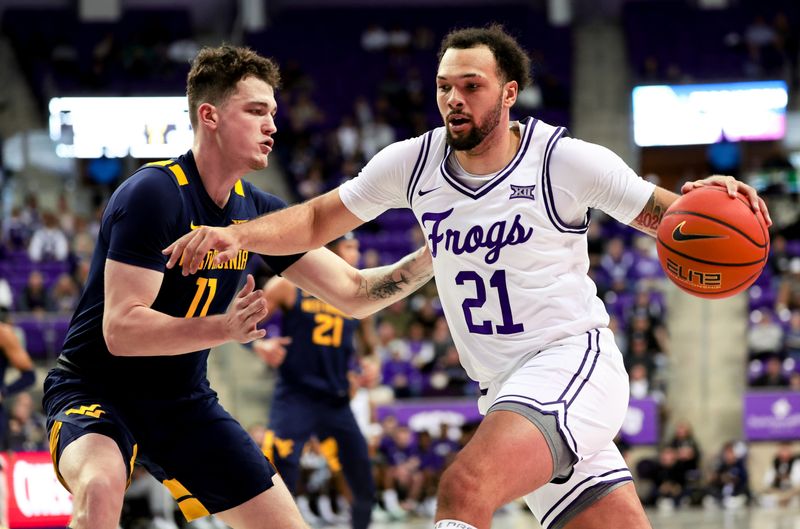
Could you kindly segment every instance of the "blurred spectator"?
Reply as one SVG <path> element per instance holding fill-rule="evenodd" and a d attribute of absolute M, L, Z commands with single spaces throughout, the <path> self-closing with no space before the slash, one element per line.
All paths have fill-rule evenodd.
<path fill-rule="evenodd" d="M 800 365 L 800 309 L 791 311 L 788 328 L 784 334 L 784 350 L 787 357 L 793 359 L 797 365 Z"/>
<path fill-rule="evenodd" d="M 381 150 L 385 147 L 395 142 L 396 134 L 392 126 L 388 124 L 385 117 L 381 115 L 377 115 L 374 120 L 363 125 L 361 131 L 361 152 L 366 159 L 370 159 Z"/>
<path fill-rule="evenodd" d="M 30 258 L 33 262 L 48 261 L 65 261 L 69 254 L 69 242 L 66 236 L 59 226 L 57 217 L 51 211 L 47 211 L 42 214 L 42 225 L 34 231 L 28 247 L 28 253 Z"/>
<path fill-rule="evenodd" d="M 8 424 L 7 445 L 10 451 L 43 451 L 48 449 L 48 441 L 46 433 L 45 417 L 39 412 L 35 410 L 33 398 L 28 392 L 23 391 L 17 394 L 12 403 L 10 409 Z"/>
<path fill-rule="evenodd" d="M 394 341 L 389 344 L 389 349 L 390 357 L 383 361 L 382 370 L 382 378 L 383 384 L 388 385 L 393 391 L 395 398 L 406 398 L 419 395 L 419 374 L 412 364 L 408 357 L 407 350 L 398 346 L 397 341 Z"/>
<path fill-rule="evenodd" d="M 791 258 L 787 251 L 787 240 L 782 234 L 775 234 L 771 236 L 770 245 L 770 249 L 768 261 L 768 265 L 773 277 L 778 278 L 788 272 Z"/>
<path fill-rule="evenodd" d="M 462 396 L 466 394 L 471 381 L 459 360 L 458 352 L 455 345 L 449 345 L 444 356 L 438 359 L 430 378 L 430 384 L 435 395 Z"/>
<path fill-rule="evenodd" d="M 33 233 L 34 227 L 25 220 L 20 207 L 14 207 L 8 217 L 3 221 L 3 243 L 11 250 L 18 250 L 27 249 L 28 244 Z"/>
<path fill-rule="evenodd" d="M 431 336 L 434 349 L 434 356 L 437 361 L 445 356 L 447 350 L 453 343 L 447 322 L 444 316 L 439 316 L 436 321 Z"/>
<path fill-rule="evenodd" d="M 630 383 L 630 399 L 643 399 L 650 395 L 650 391 L 649 374 L 646 366 L 642 363 L 637 363 L 631 366 L 629 375 Z"/>
<path fill-rule="evenodd" d="M 51 289 L 50 294 L 52 306 L 52 310 L 58 312 L 71 314 L 77 306 L 78 301 L 80 296 L 80 292 L 74 279 L 68 274 L 65 273 L 60 275 Z"/>
<path fill-rule="evenodd" d="M 709 492 L 712 499 L 725 508 L 732 509 L 738 508 L 747 504 L 751 495 L 749 487 L 746 460 L 746 449 L 743 449 L 734 442 L 727 442 L 723 447 L 712 472 L 709 482 Z"/>
<path fill-rule="evenodd" d="M 13 293 L 10 286 L 8 282 L 5 277 L 0 277 L 0 311 L 7 312 L 12 309 L 14 304 L 13 299 Z"/>
<path fill-rule="evenodd" d="M 793 257 L 789 263 L 788 272 L 782 278 L 779 283 L 778 292 L 776 300 L 776 312 L 779 313 L 783 310 L 787 309 L 791 310 L 800 309 L 800 257 Z"/>
<path fill-rule="evenodd" d="M 425 337 L 425 329 L 420 321 L 415 321 L 410 324 L 407 341 L 408 347 L 411 354 L 411 360 L 413 365 L 421 372 L 428 372 L 433 369 L 434 359 L 434 348 L 432 342 Z"/>
<path fill-rule="evenodd" d="M 787 387 L 789 383 L 788 377 L 783 372 L 782 362 L 779 356 L 773 355 L 764 360 L 765 365 L 764 372 L 752 381 L 752 387 L 765 387 L 778 388 Z"/>
<path fill-rule="evenodd" d="M 756 310 L 751 315 L 751 320 L 752 324 L 747 333 L 747 344 L 749 352 L 752 357 L 760 359 L 766 356 L 777 355 L 782 351 L 784 330 L 781 325 L 774 320 L 772 313 L 768 310 Z"/>
<path fill-rule="evenodd" d="M 670 446 L 665 446 L 660 449 L 658 463 L 654 481 L 654 498 L 648 503 L 656 505 L 659 509 L 666 510 L 670 510 L 679 506 L 684 494 L 685 478 L 679 463 L 676 450 Z"/>
<path fill-rule="evenodd" d="M 359 129 L 356 127 L 355 122 L 352 116 L 346 114 L 336 131 L 336 135 L 338 147 L 341 155 L 344 159 L 351 159 L 359 153 L 360 137 Z"/>
<path fill-rule="evenodd" d="M 20 296 L 18 306 L 20 311 L 27 312 L 37 312 L 42 313 L 51 310 L 53 305 L 51 297 L 45 286 L 44 278 L 41 272 L 37 270 L 32 270 L 29 274 L 27 282 Z"/>
<path fill-rule="evenodd" d="M 407 299 L 404 298 L 393 303 L 381 312 L 379 316 L 379 320 L 390 324 L 394 327 L 397 337 L 403 337 L 407 336 L 408 330 L 410 325 L 414 319 L 414 316 L 407 306 Z"/>
<path fill-rule="evenodd" d="M 419 453 L 411 430 L 406 426 L 398 426 L 394 433 L 394 445 L 387 451 L 386 455 L 389 466 L 389 472 L 385 477 L 383 501 L 387 511 L 394 517 L 402 519 L 404 514 L 416 507 L 421 495 L 424 480 Z"/>
<path fill-rule="evenodd" d="M 77 261 L 85 260 L 90 261 L 94 251 L 95 243 L 95 235 L 89 232 L 89 225 L 87 219 L 82 216 L 77 216 L 75 220 L 75 232 L 71 239 L 70 250 L 73 258 Z"/>
<path fill-rule="evenodd" d="M 632 253 L 628 252 L 625 248 L 624 240 L 620 237 L 614 237 L 607 242 L 605 254 L 601 257 L 600 266 L 612 283 L 619 280 L 625 281 L 627 285 L 627 278 L 630 270 L 634 263 L 634 258 Z"/>
<path fill-rule="evenodd" d="M 683 475 L 684 489 L 686 496 L 693 503 L 699 504 L 702 498 L 702 478 L 700 465 L 701 459 L 701 453 L 699 445 L 694 437 L 691 426 L 686 420 L 677 422 L 673 436 L 668 445 L 676 450 L 678 461 L 678 465 Z"/>
<path fill-rule="evenodd" d="M 771 463 L 763 477 L 763 489 L 760 499 L 760 504 L 764 507 L 773 507 L 777 506 L 784 507 L 791 505 L 797 506 L 800 495 L 800 463 L 798 456 L 794 453 L 790 442 L 780 442 L 777 451 Z"/>
<path fill-rule="evenodd" d="M 63 233 L 69 238 L 74 236 L 76 229 L 77 216 L 72 209 L 70 201 L 66 193 L 62 192 L 59 196 L 56 208 L 58 219 L 58 225 Z"/>
<path fill-rule="evenodd" d="M 0 358 L 0 401 L 19 393 L 32 385 L 35 380 L 35 374 L 33 368 L 33 363 L 28 353 L 23 346 L 13 326 L 2 320 L 0 324 L 0 350 L 2 354 Z M 0 449 L 5 449 L 8 444 L 6 412 L 4 407 L 0 405 Z M 6 384 L 4 378 L 5 372 L 9 366 L 13 367 L 18 370 L 20 374 L 18 378 L 9 384 Z"/>

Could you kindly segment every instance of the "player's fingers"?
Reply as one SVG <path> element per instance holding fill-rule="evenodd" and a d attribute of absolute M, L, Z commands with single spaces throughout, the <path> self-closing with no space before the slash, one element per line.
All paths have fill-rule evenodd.
<path fill-rule="evenodd" d="M 238 251 L 234 249 L 227 249 L 229 250 L 219 251 L 214 259 L 214 265 L 222 265 L 236 258 L 238 254 Z"/>
<path fill-rule="evenodd" d="M 190 273 L 194 274 L 201 266 L 211 245 L 209 242 L 210 234 L 207 232 L 202 235 L 197 237 L 198 241 L 191 253 L 192 257 L 190 265 Z"/>
<path fill-rule="evenodd" d="M 245 338 L 241 343 L 247 343 L 263 338 L 266 334 L 266 329 L 258 329 L 256 328 L 248 333 Z"/>
<path fill-rule="evenodd" d="M 243 327 L 246 329 L 255 328 L 260 321 L 265 317 L 266 313 L 266 305 L 253 304 L 255 305 L 248 307 L 248 312 L 245 312 L 246 315 L 243 321 Z"/>
<path fill-rule="evenodd" d="M 193 273 L 193 263 L 196 257 L 196 249 L 200 243 L 203 237 L 202 228 L 199 228 L 198 230 L 186 235 L 187 239 L 184 244 L 182 252 L 182 274 L 185 276 L 190 274 L 188 273 Z"/>
<path fill-rule="evenodd" d="M 182 242 L 185 236 L 175 241 L 166 248 L 162 250 L 162 254 L 169 256 L 166 266 L 169 269 L 173 268 L 179 258 L 182 254 Z"/>
<path fill-rule="evenodd" d="M 287 336 L 283 336 L 277 338 L 278 343 L 282 345 L 288 345 L 292 343 L 292 338 Z"/>
<path fill-rule="evenodd" d="M 242 298 L 254 291 L 255 282 L 252 274 L 247 274 L 246 281 L 239 293 L 237 297 Z"/>
<path fill-rule="evenodd" d="M 767 227 L 771 227 L 773 223 L 770 216 L 766 202 L 760 197 L 758 197 L 759 208 L 767 223 Z"/>

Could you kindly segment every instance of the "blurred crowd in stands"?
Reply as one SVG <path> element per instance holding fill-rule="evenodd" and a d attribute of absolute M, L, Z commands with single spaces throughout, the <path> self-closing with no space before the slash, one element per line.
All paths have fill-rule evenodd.
<path fill-rule="evenodd" d="M 450 24 L 431 7 L 430 26 L 419 24 L 420 16 L 396 10 L 376 16 L 331 10 L 309 19 L 301 12 L 284 12 L 270 29 L 245 36 L 248 44 L 279 60 L 282 72 L 275 154 L 298 201 L 311 198 L 357 175 L 363 164 L 386 145 L 438 125 L 430 76 L 435 67 L 436 43 Z M 63 192 L 54 209 L 40 207 L 35 193 L 16 198 L 0 220 L 0 313 L 16 328 L 30 355 L 42 366 L 52 365 L 85 281 L 105 200 L 124 176 L 119 162 L 99 159 L 89 163 L 78 185 L 91 187 L 92 203 L 78 208 L 73 195 Z M 186 12 L 170 9 L 157 18 L 128 12 L 123 34 L 112 24 L 89 24 L 86 31 L 69 32 L 26 9 L 7 9 L 2 24 L 17 50 L 26 50 L 25 72 L 42 105 L 48 96 L 63 93 L 149 93 L 169 88 L 181 93 L 188 60 L 196 49 Z M 749 2 L 721 17 L 674 1 L 649 4 L 631 1 L 622 12 L 634 74 L 647 81 L 778 76 L 796 85 L 800 7 L 786 1 L 767 15 L 755 12 Z M 666 280 L 657 258 L 653 240 L 594 211 L 588 233 L 591 275 L 606 306 L 630 379 L 631 398 L 665 398 L 670 355 L 664 289 Z M 701 465 L 701 452 L 688 423 L 679 423 L 671 437 L 665 437 L 656 459 L 635 462 L 645 502 L 665 509 L 702 504 L 734 508 L 757 496 L 765 506 L 800 502 L 800 462 L 789 444 L 781 445 L 759 491 L 749 488 L 746 445 L 732 440 L 716 455 L 710 472 Z M 463 372 L 432 282 L 408 299 L 396 303 L 376 316 L 383 389 L 394 399 L 476 396 L 478 386 Z M 748 293 L 751 313 L 747 341 L 749 357 L 748 382 L 752 386 L 800 390 L 800 221 L 796 217 L 774 227 L 770 256 L 764 273 Z M 398 520 L 415 515 L 431 516 L 438 475 L 477 427 L 445 425 L 434 431 L 413 431 L 390 417 L 366 429 L 381 499 L 375 519 Z M 500 8 L 498 19 L 541 29 L 526 43 L 535 59 L 537 87 L 522 96 L 515 117 L 529 114 L 569 126 L 571 29 L 553 27 L 529 8 L 514 6 Z M 346 516 L 346 489 L 323 439 L 306 446 L 298 505 L 314 525 L 341 523 Z M 410 211 L 390 211 L 359 231 L 364 268 L 392 262 L 425 242 Z M 27 391 L 7 402 L 8 424 L 1 448 L 12 450 L 47 450 L 47 441 L 39 405 Z M 137 471 L 126 506 L 126 528 L 157 515 L 167 527 L 174 527 L 174 506 L 147 475 Z M 297 27 L 336 48 L 342 63 L 319 61 L 318 47 L 295 49 Z M 762 189 L 766 199 L 789 197 L 799 211 L 797 188 Z M 676 40 L 668 19 L 677 20 L 703 43 Z M 485 23 L 483 10 L 469 10 L 465 22 Z M 49 33 L 29 30 L 44 24 L 57 28 Z M 252 434 L 260 442 L 265 432 L 255 425 Z M 214 527 L 214 520 L 205 520 L 193 527 Z"/>

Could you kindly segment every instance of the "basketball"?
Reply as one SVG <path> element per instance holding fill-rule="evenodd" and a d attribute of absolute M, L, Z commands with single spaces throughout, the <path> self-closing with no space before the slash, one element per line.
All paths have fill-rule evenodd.
<path fill-rule="evenodd" d="M 668 208 L 657 230 L 657 251 L 661 265 L 669 278 L 684 291 L 702 298 L 723 298 L 735 295 L 750 286 L 759 276 L 767 260 L 769 249 L 769 237 L 766 222 L 761 212 L 754 213 L 747 199 L 740 194 L 731 199 L 724 187 L 710 186 L 696 189 L 682 196 Z"/>

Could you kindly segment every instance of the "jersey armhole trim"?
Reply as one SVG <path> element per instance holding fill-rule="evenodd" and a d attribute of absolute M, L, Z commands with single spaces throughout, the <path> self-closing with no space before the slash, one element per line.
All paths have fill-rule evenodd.
<path fill-rule="evenodd" d="M 545 151 L 543 163 L 543 192 L 545 207 L 548 217 L 556 229 L 563 233 L 568 233 L 581 234 L 587 231 L 590 219 L 588 208 L 583 223 L 577 225 L 571 225 L 567 223 L 559 216 L 555 206 L 554 194 L 552 188 L 550 170 L 550 164 L 552 152 L 560 139 L 569 133 L 564 127 L 558 127 L 548 141 Z"/>
<path fill-rule="evenodd" d="M 423 140 L 423 144 L 421 148 L 417 159 L 409 180 L 409 185 L 407 191 L 407 201 L 410 207 L 412 205 L 412 201 L 417 184 L 426 164 L 432 140 L 433 131 L 429 131 L 425 136 Z"/>

